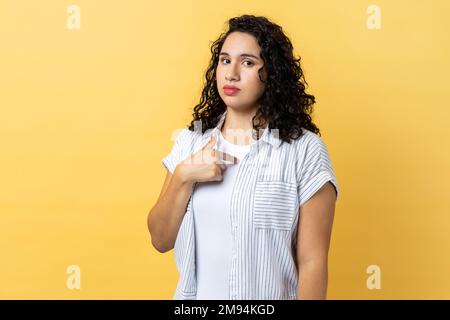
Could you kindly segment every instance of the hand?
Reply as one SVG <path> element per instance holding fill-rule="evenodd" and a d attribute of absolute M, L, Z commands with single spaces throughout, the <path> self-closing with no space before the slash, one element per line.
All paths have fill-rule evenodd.
<path fill-rule="evenodd" d="M 217 140 L 217 134 L 212 134 L 208 143 L 194 154 L 188 157 L 180 163 L 175 169 L 182 179 L 183 181 L 196 183 L 196 182 L 219 181 L 223 181 L 223 171 L 226 170 L 227 166 L 223 161 L 230 161 L 232 165 L 238 162 L 237 158 L 221 151 L 213 149 L 214 145 Z"/>

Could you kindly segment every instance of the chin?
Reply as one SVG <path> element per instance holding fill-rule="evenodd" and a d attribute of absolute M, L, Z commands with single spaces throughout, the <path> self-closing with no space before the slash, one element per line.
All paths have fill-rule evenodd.
<path fill-rule="evenodd" d="M 225 100 L 225 103 L 227 107 L 232 109 L 235 110 L 241 110 L 246 109 L 241 105 L 236 103 L 236 101 L 233 101 Z"/>

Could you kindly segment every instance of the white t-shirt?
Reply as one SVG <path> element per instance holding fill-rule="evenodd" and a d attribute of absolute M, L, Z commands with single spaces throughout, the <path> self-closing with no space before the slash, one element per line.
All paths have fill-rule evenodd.
<path fill-rule="evenodd" d="M 239 169 L 240 161 L 236 164 L 227 164 L 227 168 L 223 173 L 223 180 L 219 181 L 205 182 L 196 184 L 195 188 L 192 195 L 195 231 L 196 255 L 197 296 L 197 300 L 222 299 L 229 300 L 229 273 L 232 254 L 232 238 L 230 212 L 230 205 L 231 195 L 237 173 Z M 219 131 L 217 142 L 214 148 L 221 151 L 241 159 L 248 153 L 252 144 L 246 145 L 237 145 L 225 140 L 221 132 Z"/>

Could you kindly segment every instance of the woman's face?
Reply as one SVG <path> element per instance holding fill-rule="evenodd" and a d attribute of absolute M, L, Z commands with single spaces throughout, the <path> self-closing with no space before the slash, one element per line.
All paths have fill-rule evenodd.
<path fill-rule="evenodd" d="M 264 64 L 260 56 L 260 48 L 255 37 L 249 34 L 241 32 L 232 32 L 227 37 L 222 47 L 219 57 L 218 65 L 216 71 L 216 80 L 217 88 L 221 98 L 228 107 L 239 110 L 250 109 L 256 109 L 260 98 L 265 90 L 265 86 L 259 77 L 258 71 Z M 238 90 L 223 88 L 227 85 L 237 87 Z M 265 77 L 264 71 L 261 75 Z"/>

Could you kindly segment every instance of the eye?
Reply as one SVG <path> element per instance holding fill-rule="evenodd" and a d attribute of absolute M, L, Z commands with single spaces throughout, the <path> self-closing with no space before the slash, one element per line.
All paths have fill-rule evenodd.
<path fill-rule="evenodd" d="M 245 60 L 244 63 L 246 62 L 250 63 L 246 65 L 249 66 L 253 65 L 253 62 L 249 60 Z"/>
<path fill-rule="evenodd" d="M 222 58 L 221 61 L 223 64 L 224 60 L 230 60 L 226 58 Z"/>

